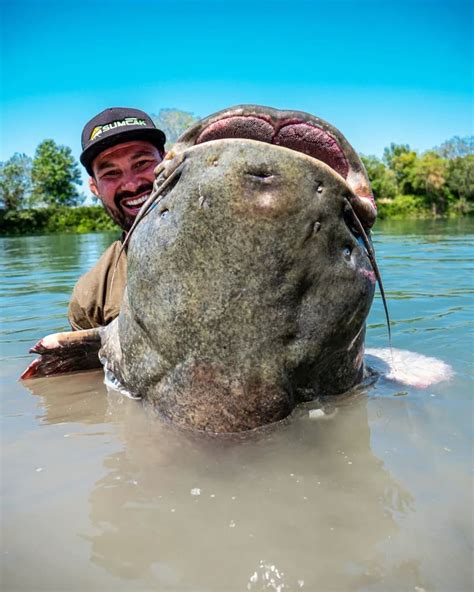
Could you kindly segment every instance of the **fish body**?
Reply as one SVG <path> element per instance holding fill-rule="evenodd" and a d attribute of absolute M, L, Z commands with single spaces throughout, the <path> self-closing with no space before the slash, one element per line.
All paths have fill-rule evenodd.
<path fill-rule="evenodd" d="M 157 171 L 155 190 L 139 214 L 128 239 L 128 279 L 120 314 L 110 325 L 86 333 L 84 343 L 88 356 L 80 356 L 82 332 L 47 337 L 32 349 L 43 356 L 24 373 L 23 378 L 46 374 L 89 367 L 99 359 L 124 389 L 148 402 L 160 415 L 181 426 L 212 432 L 234 432 L 248 430 L 285 418 L 299 402 L 344 392 L 363 380 L 365 324 L 373 300 L 376 278 L 370 256 L 353 221 L 358 216 L 367 229 L 375 220 L 375 210 L 366 173 L 358 155 L 339 131 L 314 115 L 255 106 L 239 106 L 208 117 L 183 134 Z"/>
<path fill-rule="evenodd" d="M 375 279 L 368 255 L 346 221 L 345 200 L 352 195 L 348 184 L 326 164 L 290 149 L 266 145 L 254 140 L 222 139 L 196 146 L 187 156 L 183 170 L 173 186 L 136 228 L 128 249 L 129 276 L 120 315 L 104 332 L 101 354 L 120 383 L 132 393 L 142 396 L 171 421 L 209 431 L 241 431 L 283 418 L 300 400 L 344 392 L 362 379 L 365 323 L 374 294 Z"/>

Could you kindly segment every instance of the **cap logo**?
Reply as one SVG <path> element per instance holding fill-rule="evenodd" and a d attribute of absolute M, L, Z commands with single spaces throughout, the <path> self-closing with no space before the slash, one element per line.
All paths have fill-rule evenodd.
<path fill-rule="evenodd" d="M 91 133 L 89 140 L 91 141 L 95 139 L 99 136 L 108 131 L 118 127 L 127 126 L 147 126 L 147 122 L 143 119 L 141 119 L 134 117 L 128 117 L 121 120 L 117 120 L 104 125 L 94 127 Z"/>

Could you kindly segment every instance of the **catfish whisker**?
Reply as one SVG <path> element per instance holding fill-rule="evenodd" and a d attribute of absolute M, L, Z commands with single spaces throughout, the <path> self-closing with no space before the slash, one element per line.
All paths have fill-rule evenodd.
<path fill-rule="evenodd" d="M 367 252 L 369 260 L 371 264 L 377 280 L 383 303 L 387 325 L 390 350 L 392 350 L 391 325 L 387 302 L 381 276 L 376 260 L 374 250 L 362 224 L 356 214 L 350 202 L 346 197 L 344 200 L 348 209 L 352 215 L 355 226 L 357 231 L 361 237 Z"/>

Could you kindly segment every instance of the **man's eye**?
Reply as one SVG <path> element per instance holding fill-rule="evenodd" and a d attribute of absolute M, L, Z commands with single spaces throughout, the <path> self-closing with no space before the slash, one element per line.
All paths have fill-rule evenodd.
<path fill-rule="evenodd" d="M 106 172 L 101 175 L 101 178 L 113 178 L 117 176 L 118 175 L 118 171 L 111 170 Z"/>
<path fill-rule="evenodd" d="M 135 168 L 140 169 L 144 169 L 151 165 L 153 161 L 148 159 L 146 160 L 141 160 L 136 162 L 135 164 Z"/>

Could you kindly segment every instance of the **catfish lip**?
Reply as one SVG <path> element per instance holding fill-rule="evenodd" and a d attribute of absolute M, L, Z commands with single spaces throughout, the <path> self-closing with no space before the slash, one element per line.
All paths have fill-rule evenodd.
<path fill-rule="evenodd" d="M 341 176 L 347 178 L 349 171 L 349 164 L 343 149 L 335 137 L 328 131 L 311 122 L 295 117 L 275 121 L 261 114 L 230 114 L 210 123 L 202 129 L 195 141 L 196 145 L 213 140 L 232 138 L 250 139 L 266 143 L 282 146 L 310 156 L 325 163 Z"/>

